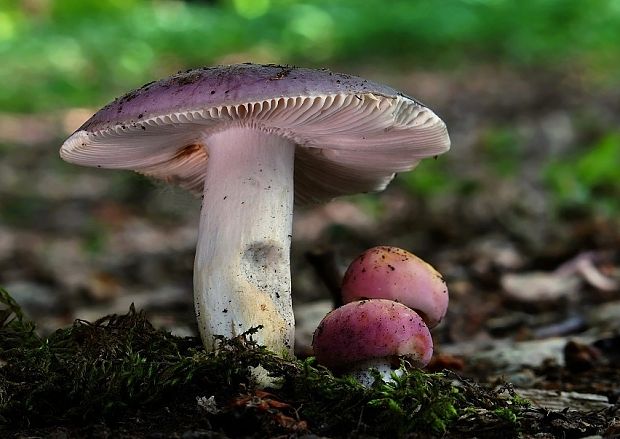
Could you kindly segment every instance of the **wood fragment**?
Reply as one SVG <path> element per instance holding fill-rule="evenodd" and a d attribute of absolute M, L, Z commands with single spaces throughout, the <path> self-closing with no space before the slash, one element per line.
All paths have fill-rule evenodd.
<path fill-rule="evenodd" d="M 520 396 L 529 400 L 536 406 L 550 410 L 557 411 L 561 411 L 565 409 L 583 411 L 592 411 L 608 409 L 613 406 L 606 396 L 597 394 L 535 389 L 515 389 L 516 393 Z"/>

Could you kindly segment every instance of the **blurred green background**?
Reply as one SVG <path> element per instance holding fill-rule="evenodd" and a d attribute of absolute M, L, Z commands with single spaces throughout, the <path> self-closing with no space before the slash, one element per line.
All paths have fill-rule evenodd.
<path fill-rule="evenodd" d="M 148 1 L 130 0 L 4 0 L 0 9 L 0 111 L 10 113 L 52 112 L 79 107 L 97 108 L 116 96 L 143 83 L 194 66 L 250 61 L 286 63 L 320 67 L 326 66 L 353 73 L 374 70 L 373 76 L 386 81 L 416 71 L 436 71 L 454 78 L 492 76 L 497 68 L 516 70 L 535 81 L 537 75 L 578 84 L 593 95 L 609 87 L 617 91 L 620 75 L 620 3 L 616 0 L 534 0 L 447 0 L 443 1 L 321 0 L 304 1 L 292 0 Z M 572 163 L 548 166 L 546 182 L 556 201 L 564 205 L 593 202 L 597 207 L 617 214 L 618 192 L 614 163 L 620 163 L 617 131 L 592 139 L 587 150 L 563 157 Z M 501 172 L 514 173 L 521 159 L 519 139 L 514 134 L 511 120 L 485 133 L 485 160 L 493 160 Z M 425 174 L 411 182 L 421 191 L 432 191 L 452 182 Z M 410 93 L 433 96 L 409 84 L 404 84 Z M 480 66 L 492 66 L 491 71 L 480 73 Z M 455 139 L 456 156 L 460 139 Z"/>
<path fill-rule="evenodd" d="M 619 248 L 620 185 L 620 1 L 616 0 L 339 0 L 213 0 L 209 1 L 67 0 L 0 0 L 0 285 L 26 282 L 103 302 L 125 290 L 148 289 L 179 281 L 182 290 L 191 290 L 191 264 L 198 211 L 193 199 L 128 173 L 81 169 L 62 163 L 56 153 L 63 139 L 100 107 L 124 92 L 180 70 L 198 66 L 242 62 L 269 62 L 328 68 L 385 82 L 422 100 L 446 120 L 453 142 L 452 151 L 436 160 L 424 162 L 415 172 L 400 176 L 382 196 L 353 197 L 333 206 L 301 211 L 297 216 L 299 233 L 293 247 L 298 256 L 317 243 L 340 245 L 347 256 L 375 243 L 390 243 L 409 248 L 439 264 L 449 276 L 459 277 L 455 264 L 471 261 L 469 243 L 489 236 L 517 249 L 530 266 L 540 263 L 552 265 L 584 249 Z M 313 298 L 315 282 L 300 275 L 295 287 Z M 159 243 L 171 237 L 182 243 L 165 256 L 161 256 L 171 243 Z M 303 257 L 297 257 L 297 271 L 302 273 Z M 466 255 L 454 258 L 454 250 Z"/>
<path fill-rule="evenodd" d="M 481 63 L 498 63 L 516 68 L 548 68 L 559 72 L 570 70 L 596 83 L 615 82 L 620 72 L 620 3 L 616 0 L 591 0 L 586 3 L 576 0 L 446 0 L 442 1 L 318 0 L 141 1 L 137 0 L 3 0 L 0 12 L 0 56 L 2 60 L 0 106 L 5 111 L 39 111 L 103 103 L 128 88 L 190 66 L 245 60 L 265 60 L 314 66 L 341 65 L 349 69 L 379 63 L 386 69 L 404 70 L 417 68 L 462 69 Z"/>

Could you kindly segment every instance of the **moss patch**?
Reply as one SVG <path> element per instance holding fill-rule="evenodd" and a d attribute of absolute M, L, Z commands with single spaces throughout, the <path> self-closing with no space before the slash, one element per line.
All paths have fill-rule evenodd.
<path fill-rule="evenodd" d="M 485 390 L 448 372 L 430 374 L 413 368 L 392 383 L 379 383 L 367 389 L 348 377 L 336 377 L 310 360 L 280 359 L 251 341 L 253 331 L 231 340 L 221 340 L 216 352 L 206 353 L 197 338 L 181 338 L 153 328 L 143 313 L 131 308 L 127 314 L 106 316 L 92 323 L 78 320 L 71 327 L 59 330 L 44 340 L 36 335 L 34 325 L 25 319 L 19 307 L 5 291 L 0 289 L 0 300 L 4 306 L 0 314 L 0 425 L 6 432 L 29 431 L 47 431 L 51 428 L 75 429 L 77 425 L 90 425 L 89 430 L 80 434 L 91 435 L 99 427 L 130 437 L 188 431 L 206 431 L 234 437 L 245 435 L 257 437 L 307 433 L 336 437 L 355 435 L 386 437 L 402 437 L 417 434 L 426 437 L 460 431 L 475 418 L 485 417 L 485 426 L 508 435 L 517 433 L 520 415 L 526 407 L 512 395 L 509 388 Z M 264 388 L 258 382 L 271 383 L 271 388 Z"/>

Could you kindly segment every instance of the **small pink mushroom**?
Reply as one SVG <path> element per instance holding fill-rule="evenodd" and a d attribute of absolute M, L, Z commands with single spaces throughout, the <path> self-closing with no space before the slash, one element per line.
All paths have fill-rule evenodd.
<path fill-rule="evenodd" d="M 387 299 L 399 302 L 418 312 L 424 319 L 429 328 L 433 328 L 442 320 L 446 313 L 448 304 L 448 289 L 440 273 L 435 270 L 431 265 L 409 252 L 400 248 L 385 246 L 380 246 L 366 250 L 352 262 L 345 274 L 342 286 L 342 296 L 345 303 L 363 299 Z"/>
<path fill-rule="evenodd" d="M 390 300 L 376 299 L 351 302 L 330 312 L 321 322 L 314 334 L 313 343 L 314 354 L 319 363 L 338 373 L 346 372 L 353 374 L 362 384 L 369 385 L 374 381 L 369 369 L 377 368 L 385 381 L 389 381 L 393 365 L 399 367 L 398 358 L 403 357 L 416 366 L 423 367 L 429 363 L 433 352 L 433 344 L 429 329 L 422 319 L 416 312 L 404 305 Z"/>

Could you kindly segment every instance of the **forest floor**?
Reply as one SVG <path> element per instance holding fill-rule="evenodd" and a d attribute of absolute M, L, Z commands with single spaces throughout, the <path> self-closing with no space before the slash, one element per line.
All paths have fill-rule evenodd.
<path fill-rule="evenodd" d="M 359 252 L 374 245 L 385 244 L 406 248 L 434 265 L 444 275 L 450 290 L 450 308 L 445 321 L 432 332 L 437 352 L 429 370 L 446 371 L 436 386 L 453 386 L 472 399 L 469 412 L 460 401 L 444 432 L 433 432 L 442 437 L 620 437 L 620 228 L 617 209 L 618 181 L 602 179 L 615 158 L 620 122 L 620 90 L 601 83 L 594 86 L 571 72 L 516 72 L 493 65 L 456 73 L 428 72 L 395 75 L 370 70 L 362 74 L 414 92 L 447 120 L 454 150 L 408 175 L 399 176 L 385 192 L 372 197 L 352 197 L 296 211 L 292 252 L 293 291 L 297 323 L 296 354 L 302 359 L 311 355 L 310 338 L 320 319 L 331 309 L 335 278 Z M 132 305 L 145 312 L 153 326 L 173 332 L 181 356 L 198 348 L 192 305 L 192 268 L 199 212 L 198 202 L 189 195 L 130 173 L 76 168 L 61 162 L 56 152 L 64 137 L 93 110 L 76 109 L 46 116 L 0 115 L 0 283 L 23 309 L 25 321 L 33 320 L 41 337 L 71 326 L 75 319 L 93 321 L 111 313 L 125 315 Z M 0 389 L 0 423 L 8 437 L 355 437 L 378 437 L 381 430 L 361 411 L 354 422 L 333 425 L 316 423 L 317 414 L 305 418 L 298 387 L 260 390 L 241 379 L 219 394 L 217 408 L 195 402 L 199 394 L 140 405 L 134 394 L 126 409 L 57 417 L 57 423 L 45 416 L 53 407 L 38 407 L 40 418 L 8 417 L 7 386 Z M 320 372 L 302 372 L 305 362 L 272 365 L 284 376 L 328 378 Z M 428 437 L 432 433 L 405 428 L 396 432 L 403 437 Z M 591 171 L 592 153 L 612 162 Z M 354 408 L 365 407 L 375 396 L 361 396 Z M 6 349 L 0 356 L 6 374 Z M 527 408 L 519 405 L 522 398 L 532 402 Z M 202 372 L 215 364 L 204 361 Z"/>

